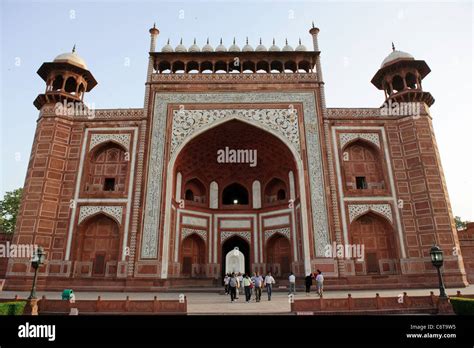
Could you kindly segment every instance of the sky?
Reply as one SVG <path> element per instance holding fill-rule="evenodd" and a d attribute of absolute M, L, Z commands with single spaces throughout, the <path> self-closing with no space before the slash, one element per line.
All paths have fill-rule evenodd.
<path fill-rule="evenodd" d="M 185 45 L 190 47 L 195 37 L 201 48 L 208 37 L 214 48 L 222 36 L 225 45 L 230 47 L 233 37 L 242 48 L 248 36 L 250 44 L 256 47 L 260 37 L 268 48 L 273 37 L 281 48 L 286 38 L 293 47 L 297 46 L 299 37 L 308 48 L 313 47 L 309 31 L 312 21 L 320 28 L 319 45 L 328 107 L 379 107 L 383 102 L 383 92 L 376 89 L 370 82 L 383 60 L 391 51 L 392 40 L 397 48 L 427 62 L 432 71 L 423 81 L 424 90 L 431 92 L 436 101 L 431 110 L 434 128 L 454 214 L 474 222 L 473 65 L 473 5 L 471 1 L 423 2 L 399 1 L 382 2 L 366 1 L 337 2 L 333 1 L 199 1 L 102 1 L 0 0 L 0 135 L 0 194 L 23 186 L 39 111 L 32 104 L 37 95 L 44 92 L 45 84 L 36 72 L 43 62 L 52 61 L 58 54 L 71 51 L 73 44 L 99 83 L 84 99 L 97 108 L 143 108 L 144 90 L 149 44 L 149 29 L 155 21 L 160 31 L 158 42 L 159 50 L 169 38 L 174 47 L 182 37 Z"/>

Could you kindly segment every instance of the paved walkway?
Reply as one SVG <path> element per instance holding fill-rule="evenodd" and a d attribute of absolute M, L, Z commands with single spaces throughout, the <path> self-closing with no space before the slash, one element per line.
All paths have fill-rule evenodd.
<path fill-rule="evenodd" d="M 193 314 L 265 314 L 288 313 L 290 310 L 290 305 L 287 293 L 281 292 L 274 292 L 272 296 L 272 300 L 268 302 L 266 292 L 262 292 L 262 301 L 258 303 L 254 301 L 246 304 L 244 295 L 240 295 L 239 299 L 233 303 L 230 302 L 230 297 L 226 295 L 221 295 L 215 292 L 188 292 L 181 292 L 187 297 L 188 305 L 188 313 Z M 406 292 L 408 296 L 417 296 L 428 295 L 432 290 L 437 296 L 439 293 L 439 289 L 410 289 L 370 290 L 340 291 L 326 291 L 324 298 L 345 298 L 349 292 L 354 298 L 369 297 L 374 297 L 377 292 L 383 297 L 397 296 Z M 155 295 L 159 299 L 179 299 L 180 292 L 172 293 L 133 292 L 129 293 L 113 292 L 76 292 L 76 299 L 88 300 L 95 299 L 100 295 L 102 299 L 125 299 L 127 295 L 132 299 L 152 299 Z M 22 298 L 26 298 L 30 295 L 26 292 L 4 291 L 0 293 L 0 298 L 12 298 L 17 294 Z M 456 289 L 447 289 L 448 295 L 453 296 L 456 294 L 456 290 L 460 290 L 464 294 L 474 294 L 474 285 L 470 285 L 469 287 Z M 61 292 L 46 292 L 38 291 L 37 297 L 45 296 L 50 299 L 61 299 Z M 303 299 L 308 298 L 303 291 L 296 294 L 295 299 Z M 316 294 L 313 292 L 309 298 L 317 298 Z"/>

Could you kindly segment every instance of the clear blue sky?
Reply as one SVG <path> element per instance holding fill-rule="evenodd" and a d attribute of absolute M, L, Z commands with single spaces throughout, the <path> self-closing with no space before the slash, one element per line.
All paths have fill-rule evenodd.
<path fill-rule="evenodd" d="M 313 20 L 320 29 L 320 46 L 328 107 L 379 107 L 383 101 L 383 93 L 370 84 L 370 80 L 386 55 L 390 53 L 392 40 L 398 49 L 409 52 L 417 58 L 426 60 L 433 72 L 424 80 L 423 87 L 434 95 L 436 102 L 431 109 L 436 134 L 454 213 L 466 219 L 474 220 L 473 199 L 474 195 L 473 140 L 473 83 L 473 6 L 470 1 L 452 2 L 386 2 L 240 1 L 186 1 L 182 2 L 146 1 L 13 1 L 1 0 L 1 125 L 0 194 L 23 185 L 38 113 L 32 103 L 37 94 L 44 91 L 44 83 L 35 73 L 43 62 L 52 60 L 58 54 L 69 51 L 75 43 L 79 54 L 84 58 L 99 84 L 85 99 L 99 108 L 117 108 L 142 107 L 149 40 L 148 30 L 155 20 L 161 32 L 157 42 L 160 49 L 169 37 L 174 47 L 182 36 L 185 45 L 191 46 L 194 36 L 201 47 L 208 36 L 215 47 L 221 36 L 228 47 L 234 35 L 242 48 L 246 35 L 254 48 L 261 36 L 266 47 L 270 47 L 273 36 L 281 48 L 286 37 L 295 48 L 299 37 L 308 48 L 312 47 L 308 31 Z"/>

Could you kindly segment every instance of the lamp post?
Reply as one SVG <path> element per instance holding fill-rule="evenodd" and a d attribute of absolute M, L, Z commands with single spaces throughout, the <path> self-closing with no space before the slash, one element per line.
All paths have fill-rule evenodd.
<path fill-rule="evenodd" d="M 27 299 L 36 299 L 36 285 L 38 274 L 38 270 L 40 266 L 44 263 L 44 260 L 45 254 L 43 249 L 40 245 L 36 250 L 36 251 L 31 261 L 32 266 L 35 270 L 34 275 L 32 287 L 30 295 Z"/>
<path fill-rule="evenodd" d="M 447 297 L 443 280 L 440 269 L 442 267 L 443 263 L 443 252 L 441 248 L 436 245 L 434 245 L 430 250 L 431 261 L 432 261 L 433 266 L 437 268 L 437 270 L 439 282 L 440 298 L 447 298 Z"/>

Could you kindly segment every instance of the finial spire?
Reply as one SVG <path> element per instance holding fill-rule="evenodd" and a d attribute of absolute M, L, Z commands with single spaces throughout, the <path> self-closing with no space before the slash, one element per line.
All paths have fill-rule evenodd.
<path fill-rule="evenodd" d="M 246 38 L 246 43 L 248 46 L 248 35 Z"/>
<path fill-rule="evenodd" d="M 260 45 L 262 44 L 262 39 L 261 37 L 259 41 Z"/>
<path fill-rule="evenodd" d="M 234 46 L 236 42 L 235 37 L 234 36 L 233 41 Z"/>
<path fill-rule="evenodd" d="M 170 42 L 170 39 L 168 38 L 167 43 L 169 46 Z"/>
<path fill-rule="evenodd" d="M 195 37 L 193 43 L 196 44 L 196 39 Z"/>
<path fill-rule="evenodd" d="M 180 45 L 182 45 L 183 41 L 182 37 L 180 40 Z"/>
<path fill-rule="evenodd" d="M 75 53 L 76 49 L 76 44 L 74 44 L 72 49 L 72 53 Z"/>
<path fill-rule="evenodd" d="M 209 44 L 209 38 L 208 36 L 206 43 Z"/>
<path fill-rule="evenodd" d="M 312 28 L 315 28 L 314 21 L 312 21 Z"/>
<path fill-rule="evenodd" d="M 222 40 L 222 36 L 220 39 L 220 43 L 222 46 L 223 41 Z"/>
<path fill-rule="evenodd" d="M 288 45 L 288 41 L 286 37 L 285 40 L 285 45 Z"/>
<path fill-rule="evenodd" d="M 155 30 L 156 28 L 156 22 L 154 22 L 153 27 Z"/>
<path fill-rule="evenodd" d="M 299 38 L 299 45 L 301 45 L 301 38 Z"/>
<path fill-rule="evenodd" d="M 392 50 L 395 51 L 395 46 L 393 42 L 392 43 Z"/>
<path fill-rule="evenodd" d="M 273 45 L 275 45 L 275 38 L 273 38 Z"/>

